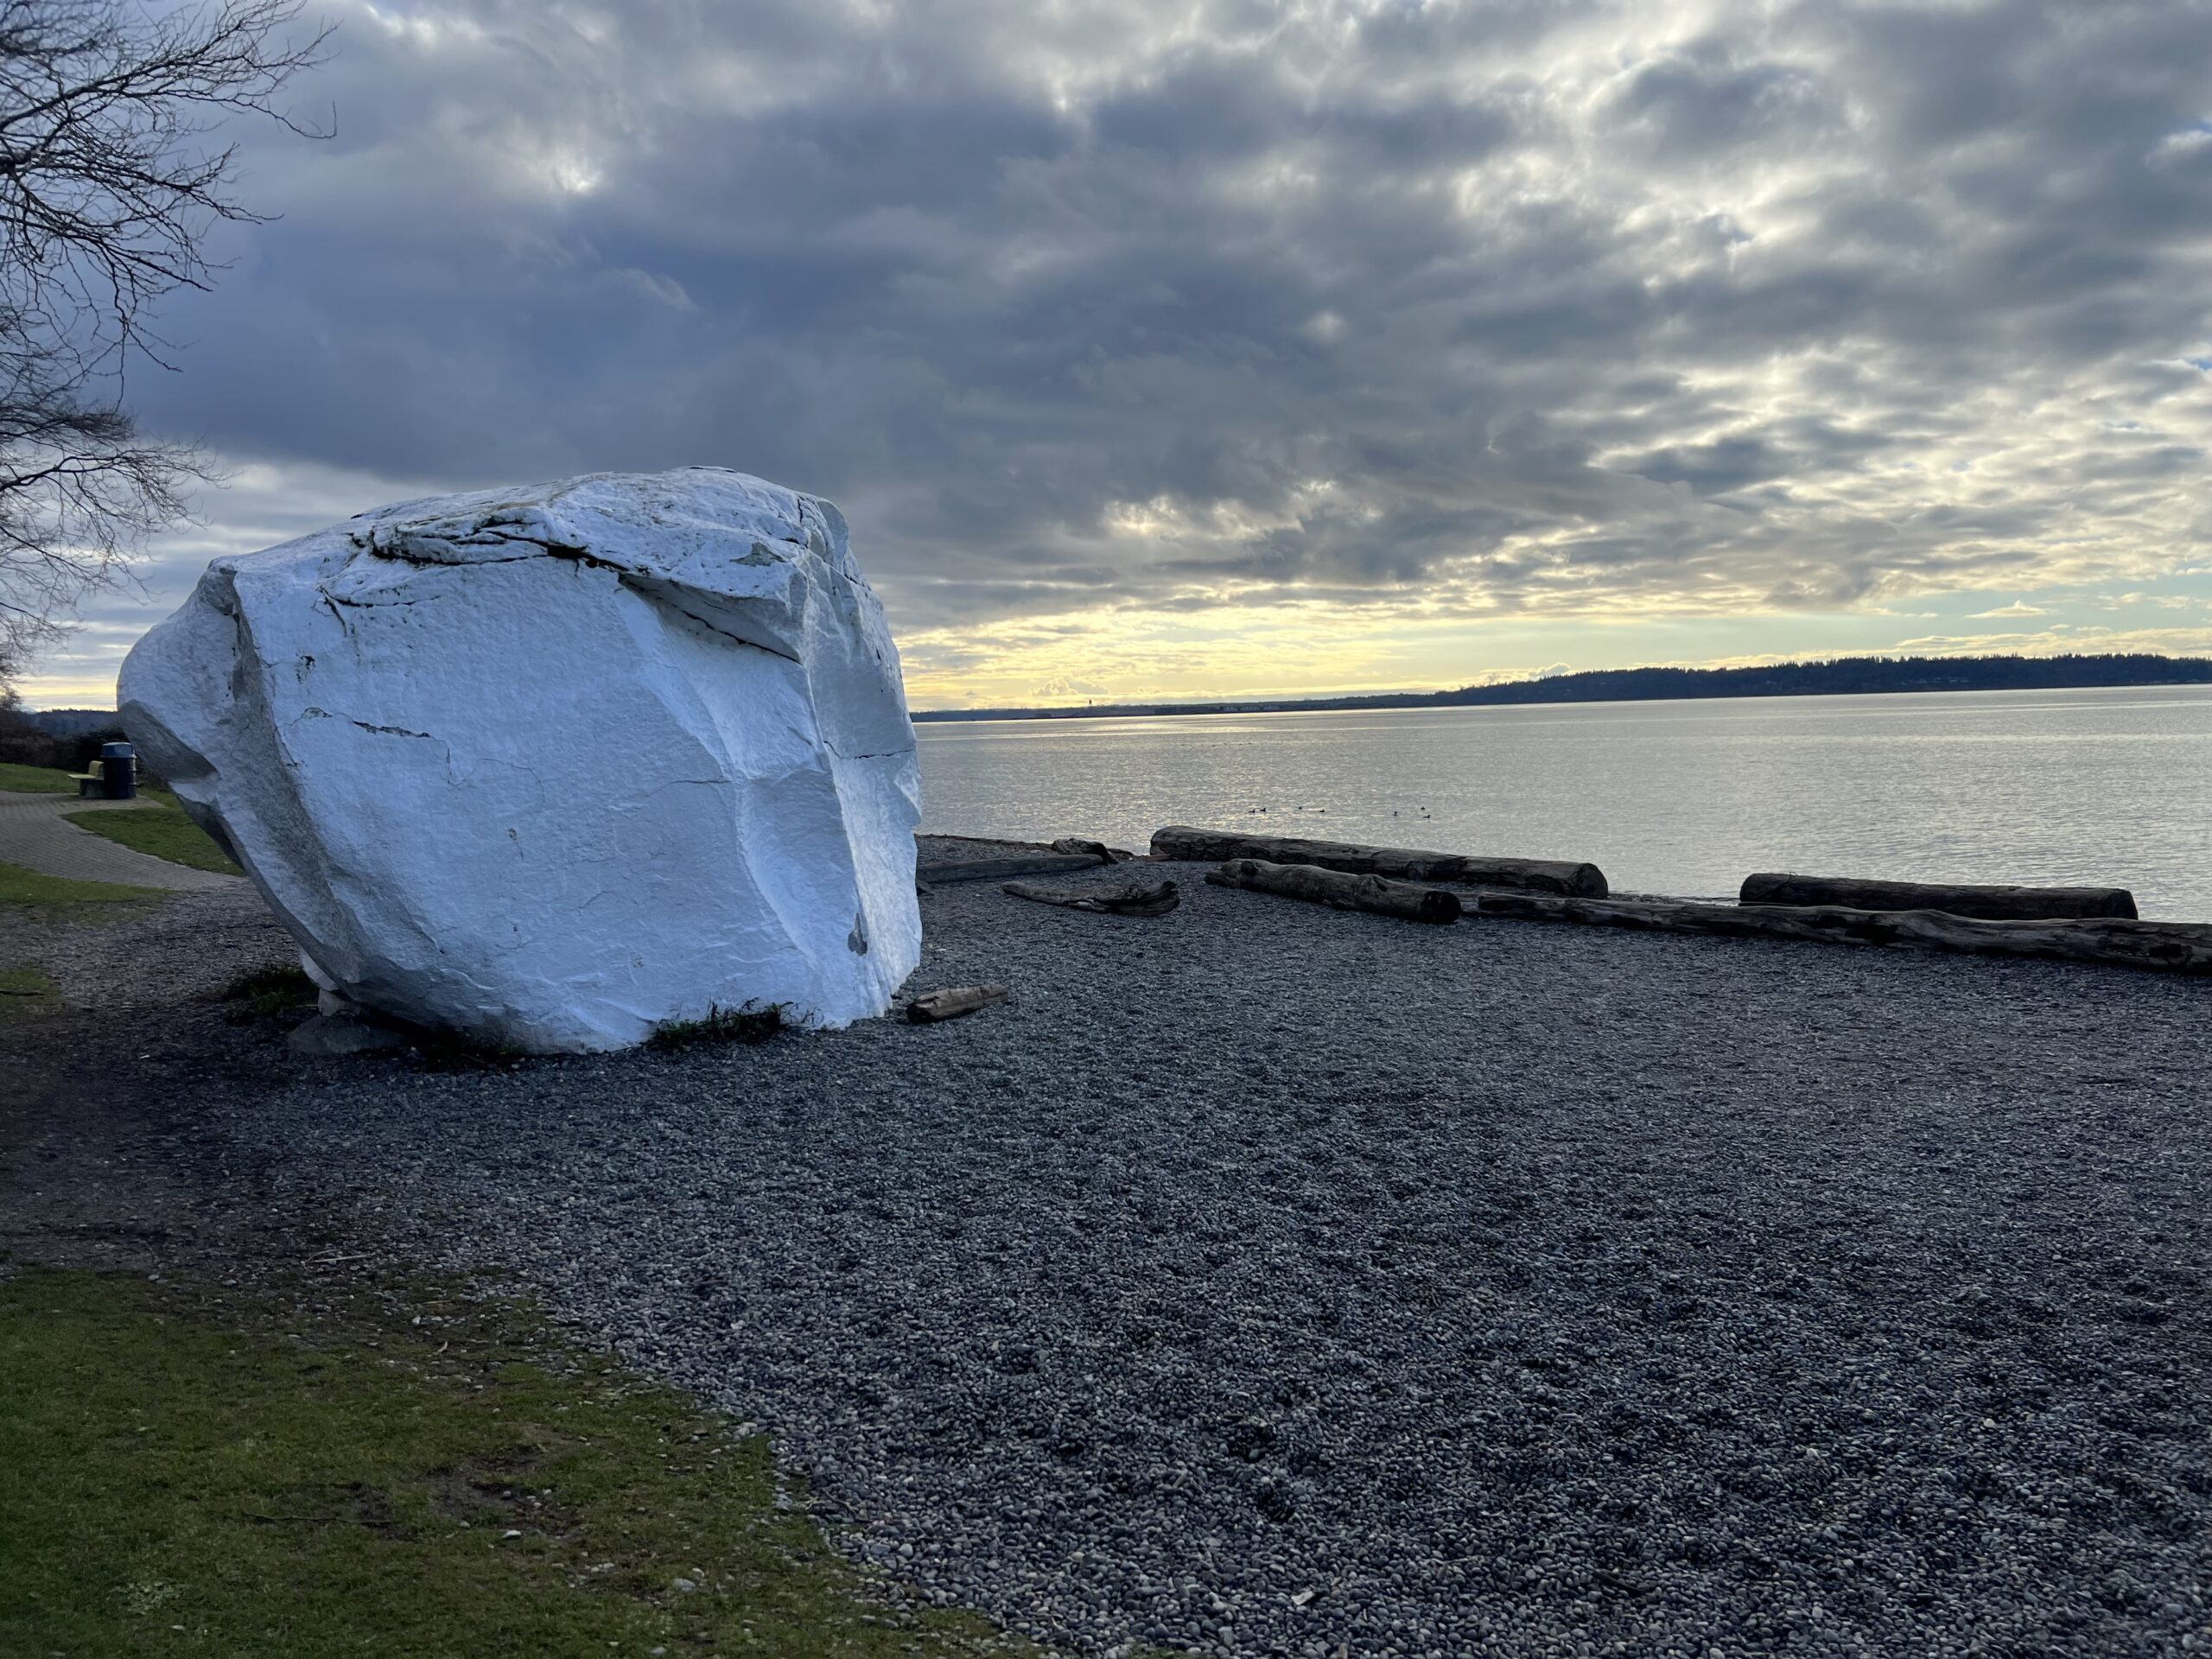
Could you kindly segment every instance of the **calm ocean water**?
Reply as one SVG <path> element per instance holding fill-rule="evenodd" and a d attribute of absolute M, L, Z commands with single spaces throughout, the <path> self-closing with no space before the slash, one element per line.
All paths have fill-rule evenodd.
<path fill-rule="evenodd" d="M 1725 700 L 1334 713 L 925 724 L 918 728 L 927 830 L 1029 839 L 1081 833 L 1141 850 L 1153 829 L 1173 822 L 1503 855 L 1587 859 L 1601 866 L 1615 890 L 1732 898 L 1745 873 L 1770 869 L 1919 880 L 2116 884 L 2132 887 L 2145 917 L 2212 921 L 2212 687 Z"/>

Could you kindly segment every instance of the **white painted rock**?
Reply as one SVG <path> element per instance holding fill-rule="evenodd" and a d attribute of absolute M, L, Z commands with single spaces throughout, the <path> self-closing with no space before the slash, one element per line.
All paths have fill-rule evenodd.
<path fill-rule="evenodd" d="M 722 468 L 607 475 L 396 505 L 255 555 L 213 561 L 189 601 L 138 643 L 120 675 L 121 718 L 146 761 L 233 854 L 297 938 L 316 980 L 371 1009 L 537 1052 L 613 1049 L 644 1040 L 660 1022 L 779 1003 L 796 1023 L 828 1027 L 881 1014 L 918 960 L 920 927 L 913 881 L 919 780 L 898 659 L 878 602 L 850 556 L 843 518 L 827 503 Z"/>

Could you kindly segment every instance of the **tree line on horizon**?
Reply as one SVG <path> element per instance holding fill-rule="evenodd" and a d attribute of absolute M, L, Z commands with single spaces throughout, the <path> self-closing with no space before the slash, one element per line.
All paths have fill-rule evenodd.
<path fill-rule="evenodd" d="M 1127 703 L 915 712 L 918 722 L 1026 718 L 1041 719 L 1627 701 L 1688 700 L 1733 697 L 2061 689 L 2212 683 L 2212 658 L 2172 657 L 2152 653 L 2106 653 L 2031 658 L 2008 654 L 1969 658 L 1847 657 L 1816 661 L 1717 668 L 1656 667 L 1587 671 L 1435 691 L 1300 699 L 1232 700 L 1200 703 Z M 96 741 L 123 735 L 114 710 L 22 710 L 13 698 L 0 692 L 0 759 L 60 766 Z"/>
<path fill-rule="evenodd" d="M 1328 697 L 917 712 L 916 721 L 1034 718 L 1537 704 L 1541 703 L 1980 690 L 2083 689 L 2115 686 L 2212 683 L 2212 658 L 2172 657 L 2152 653 L 2105 653 L 2030 657 L 2006 655 L 1961 658 L 1861 656 L 1793 663 L 1719 668 L 1651 667 L 1583 671 L 1527 680 L 1467 685 L 1455 690 Z"/>
<path fill-rule="evenodd" d="M 1656 667 L 1587 671 L 1535 680 L 1470 686 L 1440 695 L 1446 704 L 1504 704 L 1536 702 L 1637 700 L 1780 695 L 1851 695 L 1893 692 L 2063 689 L 2149 684 L 2212 683 L 2212 658 L 2170 657 L 2151 653 L 2031 657 L 2008 655 L 1967 658 L 1848 657 L 1807 662 L 1713 668 Z"/>

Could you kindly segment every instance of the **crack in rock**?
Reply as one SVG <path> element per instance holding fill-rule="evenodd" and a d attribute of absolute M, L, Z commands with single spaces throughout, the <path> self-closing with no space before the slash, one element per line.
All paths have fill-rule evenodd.
<path fill-rule="evenodd" d="M 365 731 L 377 734 L 398 735 L 410 738 L 428 741 L 437 741 L 429 734 L 395 726 L 378 724 L 348 717 L 350 723 Z"/>

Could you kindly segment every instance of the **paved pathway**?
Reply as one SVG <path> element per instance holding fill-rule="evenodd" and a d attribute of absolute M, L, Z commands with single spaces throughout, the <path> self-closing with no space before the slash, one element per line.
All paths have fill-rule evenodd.
<path fill-rule="evenodd" d="M 48 875 L 190 892 L 232 887 L 242 878 L 192 868 L 136 851 L 65 821 L 63 814 L 86 810 L 135 810 L 135 803 L 87 800 L 69 796 L 0 791 L 0 862 L 12 863 Z"/>

